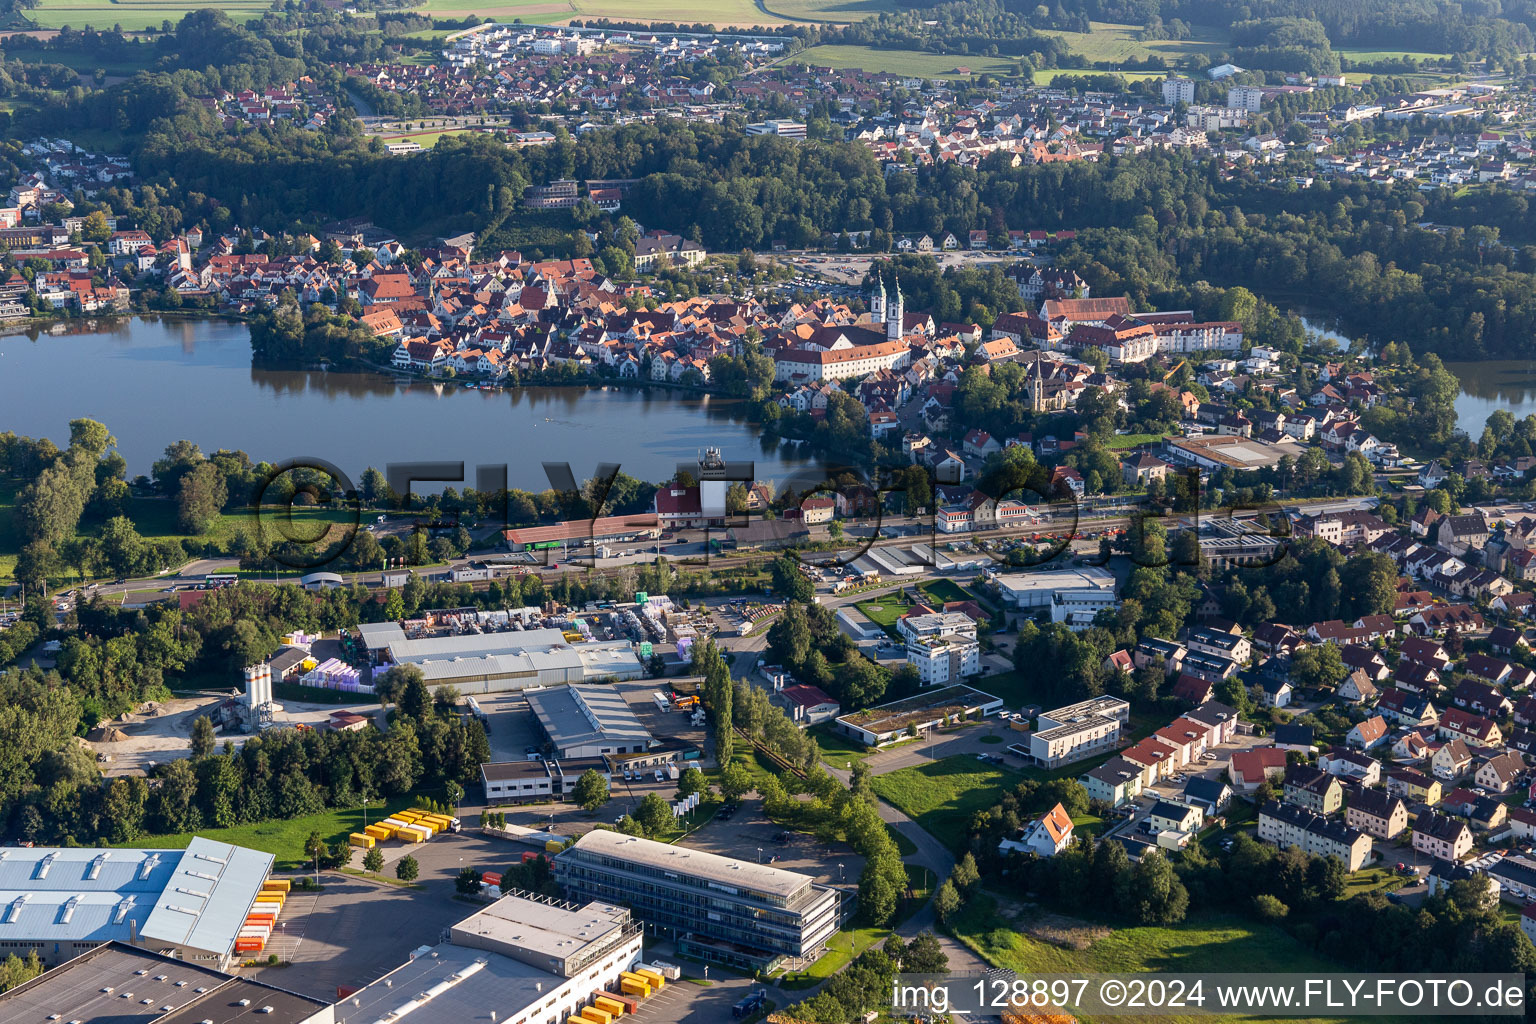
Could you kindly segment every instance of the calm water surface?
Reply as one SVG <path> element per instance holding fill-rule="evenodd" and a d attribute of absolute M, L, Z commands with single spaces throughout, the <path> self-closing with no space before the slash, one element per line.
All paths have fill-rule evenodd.
<path fill-rule="evenodd" d="M 401 380 L 379 373 L 263 370 L 251 367 L 247 326 L 227 321 L 131 318 L 70 327 L 74 333 L 0 336 L 0 429 L 67 443 L 69 419 L 84 415 L 102 421 L 113 433 L 132 474 L 145 473 L 170 442 L 189 438 L 208 452 L 221 448 L 242 449 L 258 462 L 307 457 L 327 460 L 356 479 L 364 468 L 393 462 L 443 460 L 466 463 L 466 484 L 473 485 L 475 465 L 507 465 L 509 484 L 535 490 L 548 486 L 541 462 L 569 462 L 578 480 L 586 478 L 600 461 L 618 462 L 624 471 L 647 481 L 668 479 L 679 462 L 692 463 L 704 445 L 720 446 L 727 460 L 755 460 L 758 478 L 781 480 L 810 463 L 792 449 L 762 440 L 739 402 L 707 396 L 633 389 L 535 388 L 493 391 Z"/>

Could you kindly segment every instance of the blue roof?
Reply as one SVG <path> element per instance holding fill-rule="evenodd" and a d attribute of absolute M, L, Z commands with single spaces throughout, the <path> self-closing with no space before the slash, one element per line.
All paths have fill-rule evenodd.
<path fill-rule="evenodd" d="M 0 941 L 67 942 L 128 941 L 135 933 L 144 938 L 223 954 L 228 952 L 274 860 L 271 855 L 195 837 L 185 851 L 169 850 L 67 848 L 0 848 Z"/>

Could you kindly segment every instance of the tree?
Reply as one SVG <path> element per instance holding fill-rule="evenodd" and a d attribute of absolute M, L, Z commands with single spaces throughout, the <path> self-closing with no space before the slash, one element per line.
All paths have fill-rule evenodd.
<path fill-rule="evenodd" d="M 672 826 L 674 819 L 670 805 L 658 793 L 650 792 L 642 799 L 635 813 L 635 818 L 642 828 L 646 836 L 653 837 L 663 834 Z"/>
<path fill-rule="evenodd" d="M 397 862 L 396 875 L 399 880 L 410 883 L 419 877 L 419 863 L 412 855 L 406 855 Z"/>
<path fill-rule="evenodd" d="M 1286 905 L 1276 897 L 1267 893 L 1260 893 L 1253 898 L 1253 908 L 1256 915 L 1262 920 L 1274 922 L 1287 916 L 1289 909 Z"/>
<path fill-rule="evenodd" d="M 363 860 L 363 865 L 366 871 L 376 874 L 382 869 L 384 862 L 383 854 L 381 849 L 376 846 L 366 850 Z"/>
<path fill-rule="evenodd" d="M 903 972 L 922 974 L 944 974 L 949 972 L 948 959 L 936 937 L 930 932 L 925 931 L 914 937 L 906 947 L 902 962 Z"/>
<path fill-rule="evenodd" d="M 744 766 L 733 762 L 721 770 L 719 781 L 719 789 L 727 801 L 736 801 L 753 790 L 754 784 L 751 776 Z"/>
<path fill-rule="evenodd" d="M 962 906 L 962 899 L 958 890 L 951 880 L 946 880 L 940 887 L 935 896 L 934 907 L 937 918 L 941 923 L 947 922 L 950 916 Z"/>
<path fill-rule="evenodd" d="M 480 874 L 473 866 L 464 866 L 458 873 L 455 882 L 457 892 L 464 895 L 475 895 L 479 893 L 481 888 L 481 881 Z"/>
<path fill-rule="evenodd" d="M 770 562 L 770 574 L 774 591 L 787 600 L 803 603 L 808 603 L 814 596 L 815 591 L 813 583 L 801 570 L 798 561 L 787 555 L 781 555 Z"/>
<path fill-rule="evenodd" d="M 695 793 L 703 793 L 707 787 L 707 782 L 701 770 L 694 766 L 684 769 L 679 778 L 677 791 L 679 799 L 684 799 Z"/>
<path fill-rule="evenodd" d="M 1132 871 L 1132 917 L 1141 924 L 1154 925 L 1168 925 L 1178 923 L 1184 919 L 1188 906 L 1188 892 L 1165 856 L 1158 850 L 1148 850 Z"/>
<path fill-rule="evenodd" d="M 184 532 L 196 535 L 204 534 L 214 523 L 229 497 L 225 477 L 213 463 L 204 461 L 181 477 L 178 494 L 178 524 Z"/>
<path fill-rule="evenodd" d="M 1293 656 L 1292 677 L 1305 688 L 1325 688 L 1337 685 L 1347 674 L 1338 646 L 1331 644 L 1319 644 L 1301 649 Z"/>
<path fill-rule="evenodd" d="M 577 804 L 589 813 L 596 812 L 609 800 L 609 780 L 594 769 L 589 769 L 580 776 L 573 790 L 573 797 Z"/>
<path fill-rule="evenodd" d="M 969 891 L 972 886 L 978 882 L 980 877 L 974 856 L 968 851 L 955 867 L 950 879 L 963 892 Z"/>
<path fill-rule="evenodd" d="M 191 734 L 191 752 L 193 760 L 200 760 L 209 756 L 213 753 L 216 744 L 215 733 L 212 721 L 206 716 L 199 716 L 194 719 Z"/>

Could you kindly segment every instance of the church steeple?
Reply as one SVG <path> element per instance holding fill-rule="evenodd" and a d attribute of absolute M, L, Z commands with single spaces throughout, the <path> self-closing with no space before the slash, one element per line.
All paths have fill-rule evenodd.
<path fill-rule="evenodd" d="M 871 321 L 877 324 L 884 322 L 886 308 L 886 293 L 884 288 L 883 279 L 877 270 L 876 275 L 876 289 L 871 293 L 870 304 Z"/>
<path fill-rule="evenodd" d="M 1038 353 L 1033 366 L 1033 371 L 1030 382 L 1030 398 L 1032 412 L 1038 414 L 1045 411 L 1044 392 L 1041 361 Z"/>
<path fill-rule="evenodd" d="M 904 332 L 904 302 L 899 283 L 899 276 L 895 281 L 895 296 L 886 318 L 886 335 L 888 340 L 892 341 L 899 340 Z"/>

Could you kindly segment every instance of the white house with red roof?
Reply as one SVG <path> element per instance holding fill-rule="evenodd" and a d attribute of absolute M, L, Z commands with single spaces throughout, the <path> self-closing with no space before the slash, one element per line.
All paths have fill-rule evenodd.
<path fill-rule="evenodd" d="M 999 844 L 999 853 L 1006 853 L 1012 851 L 1031 853 L 1044 857 L 1054 856 L 1071 846 L 1073 827 L 1071 818 L 1059 802 L 1045 815 L 1026 826 L 1017 840 L 1003 839 Z"/>

